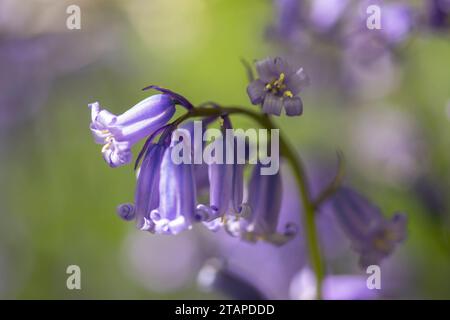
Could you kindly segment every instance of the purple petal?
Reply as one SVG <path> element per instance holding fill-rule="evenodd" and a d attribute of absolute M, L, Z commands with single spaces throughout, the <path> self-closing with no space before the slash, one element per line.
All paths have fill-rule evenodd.
<path fill-rule="evenodd" d="M 196 221 L 196 196 L 195 183 L 193 169 L 193 165 L 189 164 L 174 164 L 171 157 L 173 147 L 169 147 L 165 152 L 162 161 L 160 175 L 159 191 L 160 195 L 160 201 L 159 208 L 154 213 L 153 219 L 158 226 L 158 220 L 161 220 L 161 224 L 167 223 L 166 233 L 176 233 L 189 227 L 192 223 Z"/>
<path fill-rule="evenodd" d="M 127 221 L 133 220 L 135 217 L 135 208 L 133 204 L 129 203 L 125 203 L 120 205 L 117 207 L 117 212 L 119 216 L 123 219 Z"/>
<path fill-rule="evenodd" d="M 284 98 L 284 106 L 286 113 L 286 115 L 291 116 L 297 116 L 302 114 L 303 110 L 303 105 L 302 101 L 300 97 L 296 97 L 292 98 Z"/>
<path fill-rule="evenodd" d="M 263 104 L 262 111 L 267 114 L 271 114 L 279 116 L 281 113 L 282 108 L 283 104 L 282 98 L 276 96 L 272 94 L 267 94 L 265 97 Z"/>
<path fill-rule="evenodd" d="M 342 16 L 348 4 L 348 0 L 316 0 L 312 2 L 311 17 L 312 22 L 318 30 L 323 32 L 327 31 L 335 25 Z"/>

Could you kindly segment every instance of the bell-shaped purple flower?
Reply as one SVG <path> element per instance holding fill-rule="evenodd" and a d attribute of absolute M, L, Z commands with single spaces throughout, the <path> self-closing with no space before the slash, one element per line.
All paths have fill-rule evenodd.
<path fill-rule="evenodd" d="M 275 175 L 262 175 L 261 172 L 262 165 L 258 163 L 253 169 L 248 188 L 248 200 L 245 206 L 248 207 L 244 216 L 229 220 L 226 226 L 228 232 L 233 235 L 242 237 L 244 239 L 252 242 L 263 240 L 277 245 L 281 245 L 292 239 L 296 232 L 296 227 L 290 223 L 286 224 L 285 229 L 281 234 L 277 230 L 280 216 L 282 192 L 282 182 L 279 170 Z"/>
<path fill-rule="evenodd" d="M 351 189 L 343 186 L 335 195 L 333 201 L 333 205 L 337 219 L 345 233 L 349 238 L 352 244 L 352 248 L 360 254 L 360 264 L 363 268 L 373 264 L 378 264 L 384 258 L 392 253 L 396 245 L 406 238 L 406 230 L 407 220 L 405 214 L 397 213 L 389 220 L 385 219 L 380 210 L 356 192 Z"/>
<path fill-rule="evenodd" d="M 303 104 L 301 99 L 298 95 L 300 92 L 309 82 L 308 78 L 303 68 L 297 69 L 292 68 L 284 59 L 278 57 L 274 58 L 268 58 L 256 62 L 256 68 L 259 78 L 251 82 L 247 88 L 247 92 L 252 104 L 257 105 L 262 105 L 262 112 L 279 116 L 283 107 L 284 107 L 287 116 L 297 116 L 302 114 L 303 110 Z"/>
<path fill-rule="evenodd" d="M 400 42 L 405 40 L 409 35 L 413 27 L 413 14 L 412 9 L 410 6 L 403 4 L 392 4 L 382 7 L 382 31 L 386 39 L 389 44 L 396 44 Z"/>
<path fill-rule="evenodd" d="M 150 218 L 155 225 L 154 230 L 156 233 L 169 234 L 176 234 L 191 227 L 193 222 L 199 221 L 196 214 L 196 190 L 194 172 L 192 161 L 188 163 L 183 163 L 175 164 L 172 158 L 172 153 L 174 146 L 178 143 L 183 143 L 183 141 L 173 143 L 164 153 L 161 163 L 159 185 L 159 207 L 151 211 Z"/>
<path fill-rule="evenodd" d="M 345 12 L 345 11 L 349 4 L 349 0 L 316 0 L 311 3 L 311 12 L 310 16 L 311 22 L 314 28 L 321 32 L 327 32 L 337 24 Z"/>
<path fill-rule="evenodd" d="M 428 0 L 428 22 L 431 27 L 437 29 L 444 29 L 450 27 L 450 0 Z"/>
<path fill-rule="evenodd" d="M 142 101 L 124 113 L 117 116 L 104 109 L 101 109 L 100 104 L 97 102 L 90 104 L 92 121 L 90 127 L 96 143 L 103 144 L 102 153 L 105 160 L 111 167 L 117 167 L 128 163 L 132 160 L 131 147 L 138 141 L 151 134 L 156 130 L 168 122 L 175 112 L 175 105 L 174 101 L 170 96 L 163 94 L 158 94 L 150 97 Z"/>

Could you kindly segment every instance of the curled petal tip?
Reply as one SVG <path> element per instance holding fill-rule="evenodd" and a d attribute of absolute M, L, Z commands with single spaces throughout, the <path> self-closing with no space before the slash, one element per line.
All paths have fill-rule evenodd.
<path fill-rule="evenodd" d="M 153 89 L 161 92 L 168 95 L 178 104 L 179 104 L 189 110 L 193 109 L 194 107 L 190 101 L 188 100 L 183 96 L 182 95 L 165 88 L 154 85 L 150 85 L 148 86 L 143 88 L 142 90 L 146 90 Z"/>
<path fill-rule="evenodd" d="M 135 207 L 133 204 L 129 203 L 125 203 L 120 205 L 117 207 L 117 214 L 123 219 L 127 221 L 130 221 L 134 219 L 135 217 Z"/>

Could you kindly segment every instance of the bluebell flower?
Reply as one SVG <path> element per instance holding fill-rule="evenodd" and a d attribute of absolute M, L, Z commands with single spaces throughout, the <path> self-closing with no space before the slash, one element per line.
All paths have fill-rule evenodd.
<path fill-rule="evenodd" d="M 378 264 L 386 257 L 392 253 L 396 245 L 406 238 L 406 228 L 407 220 L 405 215 L 400 213 L 394 214 L 392 218 L 388 220 L 382 215 L 381 211 L 362 196 L 348 187 L 342 187 L 336 194 L 333 199 L 333 204 L 336 218 L 347 236 L 350 240 L 353 248 L 360 256 L 359 262 L 363 268 L 373 264 Z"/>
<path fill-rule="evenodd" d="M 428 22 L 431 27 L 437 29 L 444 29 L 449 27 L 450 23 L 450 0 L 428 0 Z"/>
<path fill-rule="evenodd" d="M 150 213 L 154 210 L 158 208 L 160 200 L 159 188 L 160 182 L 160 169 L 164 153 L 168 147 L 162 142 L 154 144 L 151 144 L 146 152 L 138 172 L 135 195 L 136 217 L 136 224 L 139 229 L 147 231 L 153 232 L 155 226 L 153 222 L 150 218 Z"/>
<path fill-rule="evenodd" d="M 303 88 L 309 83 L 308 77 L 302 68 L 296 69 L 292 68 L 284 59 L 278 57 L 274 58 L 268 58 L 256 62 L 256 68 L 259 78 L 251 82 L 247 88 L 247 92 L 252 104 L 262 106 L 262 112 L 280 116 L 283 106 L 287 116 L 297 116 L 302 114 L 303 110 L 303 104 L 301 99 L 298 95 Z"/>
<path fill-rule="evenodd" d="M 131 148 L 135 143 L 148 136 L 168 122 L 175 112 L 175 102 L 169 95 L 159 94 L 150 97 L 142 101 L 122 114 L 117 116 L 104 109 L 101 109 L 100 104 L 97 102 L 90 104 L 92 121 L 90 127 L 96 143 L 103 144 L 102 153 L 105 160 L 111 167 L 116 167 L 127 164 L 131 161 L 132 157 Z"/>
<path fill-rule="evenodd" d="M 164 234 L 176 234 L 186 229 L 191 228 L 192 224 L 199 221 L 196 208 L 196 200 L 197 202 L 193 162 L 176 164 L 172 159 L 172 151 L 176 144 L 184 142 L 182 141 L 176 142 L 172 141 L 171 145 L 166 149 L 162 158 L 160 169 L 159 186 L 159 206 L 150 212 L 150 217 L 151 223 L 154 223 L 154 232 Z"/>

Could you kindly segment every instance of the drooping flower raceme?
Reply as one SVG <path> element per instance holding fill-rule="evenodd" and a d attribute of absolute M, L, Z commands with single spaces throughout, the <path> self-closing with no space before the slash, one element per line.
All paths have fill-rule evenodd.
<path fill-rule="evenodd" d="M 252 104 L 257 105 L 262 105 L 262 111 L 267 114 L 280 116 L 283 106 L 287 116 L 297 116 L 302 114 L 303 110 L 303 104 L 301 99 L 298 95 L 303 88 L 310 82 L 303 68 L 295 69 L 290 66 L 283 58 L 277 57 L 264 59 L 256 62 L 256 68 L 259 78 L 251 82 L 247 88 L 247 92 Z"/>
<path fill-rule="evenodd" d="M 169 95 L 163 94 L 158 94 L 150 97 L 142 101 L 124 113 L 117 116 L 106 110 L 101 108 L 98 102 L 90 104 L 92 121 L 90 127 L 96 143 L 103 144 L 102 153 L 105 160 L 111 167 L 118 167 L 130 163 L 132 158 L 131 147 L 137 142 L 150 135 L 156 130 L 168 122 L 175 112 L 175 105 L 174 101 Z"/>
<path fill-rule="evenodd" d="M 360 264 L 363 268 L 373 264 L 379 264 L 381 260 L 392 253 L 396 245 L 406 238 L 406 224 L 407 220 L 405 215 L 400 213 L 395 213 L 390 220 L 385 219 L 380 210 L 359 194 L 348 187 L 343 187 L 334 195 L 333 204 L 336 217 L 342 228 L 352 243 L 352 247 L 360 256 Z"/>

